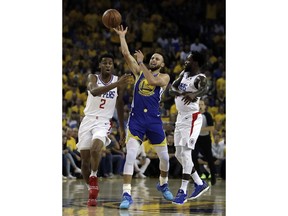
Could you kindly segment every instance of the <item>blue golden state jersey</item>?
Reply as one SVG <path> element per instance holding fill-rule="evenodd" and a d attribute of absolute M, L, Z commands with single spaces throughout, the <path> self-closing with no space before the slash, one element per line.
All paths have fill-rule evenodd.
<path fill-rule="evenodd" d="M 164 90 L 162 87 L 149 85 L 147 80 L 144 75 L 142 71 L 139 77 L 134 86 L 134 95 L 133 100 L 131 105 L 133 110 L 138 111 L 136 110 L 142 111 L 145 109 L 150 111 L 151 112 L 158 112 L 160 104 L 161 96 Z M 157 74 L 153 76 L 158 76 L 158 74 Z"/>
<path fill-rule="evenodd" d="M 137 140 L 143 141 L 145 135 L 151 144 L 156 145 L 163 146 L 167 144 L 159 109 L 160 105 L 161 96 L 164 90 L 162 87 L 149 85 L 147 80 L 142 72 L 141 72 L 138 78 L 135 83 L 134 88 L 134 95 L 132 103 L 132 107 L 128 121 L 127 127 L 128 131 L 126 141 L 131 137 Z M 157 76 L 157 74 L 153 76 Z"/>

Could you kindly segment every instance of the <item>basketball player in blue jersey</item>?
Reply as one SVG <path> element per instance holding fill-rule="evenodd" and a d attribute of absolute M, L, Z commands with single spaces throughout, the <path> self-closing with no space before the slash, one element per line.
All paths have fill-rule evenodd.
<path fill-rule="evenodd" d="M 100 161 L 101 161 L 101 154 L 102 148 L 110 144 L 111 141 L 108 137 L 109 131 L 111 126 L 110 121 L 113 115 L 116 106 L 118 115 L 120 135 L 120 143 L 125 141 L 124 118 L 123 90 L 124 85 L 128 82 L 130 75 L 124 75 L 120 78 L 112 74 L 114 70 L 114 65 L 113 56 L 110 54 L 105 54 L 99 57 L 99 62 L 100 74 L 89 74 L 87 86 L 88 95 L 86 105 L 84 112 L 85 116 L 81 122 L 79 129 L 79 141 L 77 145 L 81 155 L 81 168 L 83 177 L 89 189 L 89 197 L 87 205 L 90 206 L 96 206 L 98 201 L 96 201 L 99 191 L 97 173 Z"/>
<path fill-rule="evenodd" d="M 159 73 L 164 66 L 164 59 L 162 55 L 158 53 L 154 53 L 151 58 L 149 64 L 149 70 L 143 62 L 144 56 L 141 51 L 136 51 L 135 58 L 130 54 L 127 43 L 125 38 L 128 28 L 124 29 L 122 25 L 117 28 L 114 28 L 115 32 L 119 35 L 120 39 L 122 53 L 129 68 L 135 76 L 135 81 L 132 105 L 128 123 L 126 142 L 126 146 L 127 152 L 123 175 L 124 180 L 123 188 L 122 201 L 120 205 L 120 209 L 128 209 L 133 202 L 131 195 L 131 182 L 134 169 L 133 165 L 137 155 L 138 150 L 142 142 L 145 134 L 149 141 L 154 147 L 160 161 L 159 167 L 160 171 L 159 182 L 157 185 L 157 189 L 162 192 L 163 197 L 167 200 L 173 201 L 173 196 L 168 187 L 169 156 L 165 134 L 163 128 L 163 124 L 159 113 L 161 95 L 165 89 L 169 82 L 170 78 L 168 74 Z"/>
<path fill-rule="evenodd" d="M 205 75 L 201 73 L 200 69 L 204 62 L 204 57 L 198 52 L 193 52 L 187 56 L 185 63 L 184 70 L 180 73 L 179 78 L 174 81 L 169 89 L 169 93 L 175 97 L 175 102 L 178 113 L 174 133 L 175 156 L 182 165 L 182 183 L 175 198 L 172 202 L 174 204 L 182 205 L 188 200 L 196 199 L 198 197 L 209 189 L 209 185 L 204 181 L 202 181 L 194 167 L 192 157 L 192 149 L 194 149 L 196 141 L 200 133 L 202 124 L 202 116 L 199 110 L 199 102 L 200 96 L 203 96 L 207 91 L 207 80 Z M 195 184 L 194 190 L 187 199 L 187 189 L 190 177 L 190 174 L 193 179 Z"/>

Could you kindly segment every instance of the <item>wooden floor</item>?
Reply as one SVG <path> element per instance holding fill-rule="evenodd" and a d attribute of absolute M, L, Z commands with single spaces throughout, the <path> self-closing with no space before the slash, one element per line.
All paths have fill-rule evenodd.
<path fill-rule="evenodd" d="M 122 177 L 108 179 L 102 177 L 99 182 L 100 191 L 98 197 L 98 202 L 96 207 L 87 207 L 88 190 L 82 179 L 72 180 L 63 180 L 62 196 L 63 200 L 63 216 L 78 216 L 82 215 L 93 216 L 129 216 L 138 215 L 153 216 L 164 215 L 179 216 L 190 215 L 199 216 L 206 215 L 221 216 L 225 215 L 225 208 L 226 204 L 225 195 L 225 180 L 218 180 L 216 185 L 210 187 L 208 191 L 196 200 L 188 201 L 183 205 L 175 205 L 163 198 L 161 193 L 157 191 L 156 186 L 158 179 L 154 178 L 138 179 L 133 179 L 132 184 L 132 196 L 134 203 L 130 206 L 129 210 L 120 210 L 119 205 L 121 200 L 122 188 Z M 181 179 L 169 179 L 169 187 L 174 197 L 181 184 Z M 189 184 L 188 193 L 190 196 L 193 186 Z"/>

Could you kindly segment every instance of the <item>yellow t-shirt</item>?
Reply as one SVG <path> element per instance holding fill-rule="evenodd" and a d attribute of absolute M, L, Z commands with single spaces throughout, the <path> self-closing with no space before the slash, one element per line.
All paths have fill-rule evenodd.
<path fill-rule="evenodd" d="M 215 116 L 218 112 L 219 107 L 215 106 L 211 107 L 208 107 L 208 112 L 211 113 L 211 114 L 214 119 Z"/>
<path fill-rule="evenodd" d="M 214 119 L 216 123 L 224 120 L 226 116 L 225 114 L 217 113 L 214 117 Z"/>
<path fill-rule="evenodd" d="M 177 114 L 176 104 L 174 103 L 170 108 L 170 115 L 173 114 Z"/>
<path fill-rule="evenodd" d="M 174 67 L 173 72 L 173 73 L 178 74 L 179 74 L 183 69 L 180 63 L 176 63 L 178 64 Z"/>
<path fill-rule="evenodd" d="M 216 85 L 216 89 L 218 93 L 220 90 L 224 90 L 225 93 L 226 87 L 226 80 L 222 77 L 218 79 L 217 78 Z"/>
<path fill-rule="evenodd" d="M 73 105 L 69 111 L 71 112 L 69 112 L 69 116 L 71 116 L 71 114 L 73 111 L 79 114 L 81 115 L 79 116 L 84 116 L 84 111 L 85 107 L 82 105 L 81 104 L 79 108 L 77 105 L 74 105 L 74 107 Z"/>
<path fill-rule="evenodd" d="M 72 151 L 77 149 L 76 144 L 77 144 L 75 139 L 73 137 L 69 137 L 71 138 L 67 139 L 67 148 L 68 146 L 71 150 Z"/>
<path fill-rule="evenodd" d="M 143 22 L 141 26 L 142 34 L 142 42 L 153 42 L 154 40 L 154 34 L 156 30 L 156 25 L 155 27 L 154 23 L 150 22 L 149 23 Z"/>
<path fill-rule="evenodd" d="M 73 95 L 73 91 L 71 90 L 69 90 L 66 92 L 65 93 L 64 99 L 69 100 L 71 100 Z M 79 90 L 78 88 L 76 94 L 78 98 L 79 96 L 82 100 L 80 93 L 79 94 Z"/>

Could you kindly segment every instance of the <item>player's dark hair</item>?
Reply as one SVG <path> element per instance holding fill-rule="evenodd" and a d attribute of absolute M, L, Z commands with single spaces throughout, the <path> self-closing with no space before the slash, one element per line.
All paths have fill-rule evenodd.
<path fill-rule="evenodd" d="M 156 52 L 154 53 L 160 54 L 163 58 L 163 63 L 166 64 L 166 62 L 167 58 L 165 54 L 161 52 Z M 150 59 L 150 58 L 149 57 L 149 59 Z"/>
<path fill-rule="evenodd" d="M 113 54 L 109 53 L 105 53 L 101 55 L 100 56 L 98 60 L 99 64 L 101 62 L 103 58 L 112 58 L 113 62 L 114 61 L 114 57 Z"/>
<path fill-rule="evenodd" d="M 196 51 L 193 51 L 191 52 L 192 54 L 193 61 L 196 61 L 198 63 L 199 67 L 202 67 L 204 65 L 205 61 L 204 57 L 200 52 Z"/>

